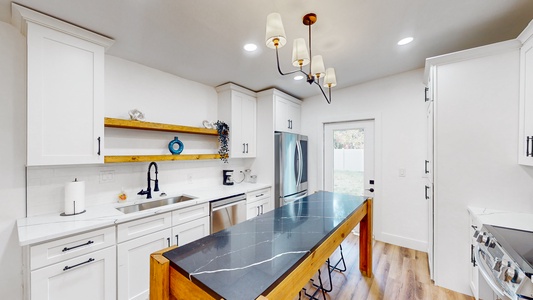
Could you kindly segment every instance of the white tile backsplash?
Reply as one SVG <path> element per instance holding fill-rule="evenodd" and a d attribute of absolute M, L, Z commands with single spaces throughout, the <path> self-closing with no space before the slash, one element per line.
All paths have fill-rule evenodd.
<path fill-rule="evenodd" d="M 120 192 L 124 189 L 130 201 L 147 197 L 136 195 L 140 190 L 147 188 L 147 172 L 149 163 L 128 163 L 124 164 L 100 165 L 57 166 L 51 167 L 27 167 L 27 217 L 50 213 L 61 213 L 64 209 L 64 188 L 66 183 L 72 181 L 76 178 L 80 181 L 85 181 L 86 206 L 115 203 Z M 231 169 L 236 171 L 235 180 L 240 181 L 239 171 L 250 167 L 252 159 L 233 159 L 227 165 L 218 160 L 192 161 L 157 162 L 159 172 L 158 176 L 160 190 L 170 195 L 179 193 L 184 189 L 208 187 L 222 184 L 222 170 Z M 101 182 L 101 174 L 106 172 L 113 172 L 113 180 Z M 155 176 L 153 168 L 151 177 Z M 155 184 L 151 182 L 152 189 Z"/>

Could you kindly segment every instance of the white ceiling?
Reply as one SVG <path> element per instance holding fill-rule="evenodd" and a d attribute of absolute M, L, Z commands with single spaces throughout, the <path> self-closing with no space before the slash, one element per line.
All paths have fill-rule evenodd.
<path fill-rule="evenodd" d="M 291 76 L 282 76 L 277 73 L 274 50 L 267 48 L 264 43 L 266 16 L 273 11 L 281 14 L 288 40 L 287 46 L 279 50 L 283 72 L 291 69 L 292 39 L 300 37 L 307 38 L 307 27 L 301 23 L 302 16 L 312 11 L 319 17 L 313 28 L 313 54 L 322 54 L 327 68 L 335 66 L 339 88 L 422 67 L 426 58 L 496 42 L 516 38 L 533 17 L 533 0 L 278 0 L 270 1 L 248 0 L 217 1 L 205 0 L 18 0 L 20 4 L 113 38 L 116 43 L 108 50 L 110 54 L 211 86 L 232 82 L 256 91 L 272 87 L 276 87 L 300 98 L 304 98 L 319 94 L 321 90 L 303 81 L 294 81 Z M 10 0 L 0 0 L 0 21 L 10 22 Z M 250 41 L 260 46 L 255 53 L 246 53 L 241 47 Z M 401 47 L 396 45 L 397 41 L 406 36 L 415 36 L 414 43 Z"/>

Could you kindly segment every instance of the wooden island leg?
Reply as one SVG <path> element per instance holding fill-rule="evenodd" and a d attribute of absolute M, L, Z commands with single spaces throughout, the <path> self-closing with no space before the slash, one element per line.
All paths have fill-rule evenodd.
<path fill-rule="evenodd" d="M 168 248 L 155 252 L 150 255 L 150 283 L 149 292 L 150 300 L 170 300 L 170 264 L 168 259 L 163 256 L 163 252 L 164 253 L 173 249 L 177 247 L 175 246 Z"/>
<path fill-rule="evenodd" d="M 367 277 L 372 277 L 372 249 L 373 243 L 372 239 L 373 225 L 372 219 L 373 211 L 373 198 L 368 198 L 366 202 L 366 214 L 363 218 L 360 223 L 360 237 L 359 235 L 360 256 L 359 267 L 362 274 Z"/>

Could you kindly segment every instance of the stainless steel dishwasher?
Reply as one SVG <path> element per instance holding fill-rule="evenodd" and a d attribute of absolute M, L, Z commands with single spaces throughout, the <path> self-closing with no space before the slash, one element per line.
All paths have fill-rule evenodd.
<path fill-rule="evenodd" d="M 246 194 L 239 194 L 215 200 L 210 202 L 210 212 L 211 210 L 210 219 L 211 223 L 210 230 L 211 234 L 237 224 L 246 220 Z"/>

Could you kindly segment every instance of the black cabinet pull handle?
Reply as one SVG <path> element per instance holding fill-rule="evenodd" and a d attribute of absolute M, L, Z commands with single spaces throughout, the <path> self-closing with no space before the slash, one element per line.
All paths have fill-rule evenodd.
<path fill-rule="evenodd" d="M 428 196 L 428 191 L 430 187 L 426 185 L 425 188 L 425 199 L 428 200 L 431 198 Z"/>
<path fill-rule="evenodd" d="M 82 265 L 85 264 L 92 262 L 96 259 L 93 258 L 89 258 L 87 261 L 71 266 L 65 266 L 63 270 L 63 271 L 67 271 L 68 270 Z"/>
<path fill-rule="evenodd" d="M 177 235 L 179 234 L 175 235 L 176 239 L 176 244 L 178 247 L 179 243 L 179 235 Z"/>
<path fill-rule="evenodd" d="M 246 143 L 246 153 L 248 153 L 248 143 Z"/>
<path fill-rule="evenodd" d="M 68 247 L 63 248 L 62 251 L 63 252 L 64 252 L 74 249 L 84 246 L 86 246 L 94 243 L 94 241 L 90 240 L 86 243 L 82 244 L 72 247 L 68 248 Z"/>
<path fill-rule="evenodd" d="M 261 207 L 257 206 L 257 216 L 261 215 L 260 214 L 260 208 Z"/>
<path fill-rule="evenodd" d="M 98 148 L 97 155 L 100 156 L 101 154 L 101 137 L 99 137 L 97 138 L 98 144 Z"/>
<path fill-rule="evenodd" d="M 429 173 L 428 166 L 429 161 L 427 160 L 425 160 L 425 174 L 428 174 Z"/>
<path fill-rule="evenodd" d="M 427 87 L 425 87 L 425 102 L 428 102 L 429 100 L 428 94 L 429 88 Z"/>
<path fill-rule="evenodd" d="M 533 141 L 533 136 L 530 136 L 526 137 L 526 157 L 533 157 L 533 151 L 529 151 L 530 147 L 531 141 Z"/>
<path fill-rule="evenodd" d="M 264 214 L 264 205 L 261 205 L 261 214 Z"/>
<path fill-rule="evenodd" d="M 471 244 L 471 262 L 474 268 L 475 266 L 476 268 L 476 262 L 474 254 L 474 249 L 475 249 L 474 245 Z"/>
<path fill-rule="evenodd" d="M 167 244 L 169 248 L 170 246 L 170 238 L 167 238 Z"/>
<path fill-rule="evenodd" d="M 290 129 L 290 120 L 288 120 L 288 129 Z"/>
<path fill-rule="evenodd" d="M 254 197 L 260 197 L 264 195 L 263 193 L 259 194 Z"/>
<path fill-rule="evenodd" d="M 246 150 L 245 146 L 245 143 L 243 143 L 243 152 L 241 153 L 245 153 L 245 148 Z"/>

